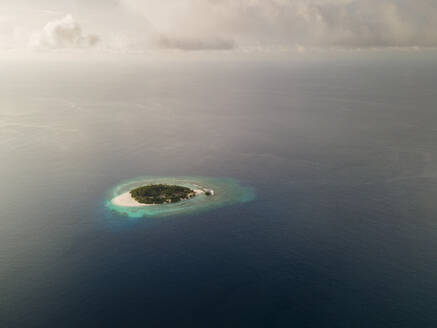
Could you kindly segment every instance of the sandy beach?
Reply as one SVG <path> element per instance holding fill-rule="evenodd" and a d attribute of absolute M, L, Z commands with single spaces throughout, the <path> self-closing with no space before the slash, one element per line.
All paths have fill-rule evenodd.
<path fill-rule="evenodd" d="M 117 206 L 130 207 L 136 207 L 153 206 L 153 204 L 143 204 L 138 202 L 131 196 L 130 191 L 125 193 L 124 193 L 112 199 L 112 203 Z"/>
<path fill-rule="evenodd" d="M 117 206 L 128 207 L 138 207 L 153 206 L 156 204 L 144 204 L 140 203 L 134 199 L 131 195 L 129 190 L 129 192 L 124 193 L 112 199 L 112 203 Z M 201 189 L 195 189 L 194 191 L 196 195 L 203 194 L 205 193 L 205 191 Z"/>

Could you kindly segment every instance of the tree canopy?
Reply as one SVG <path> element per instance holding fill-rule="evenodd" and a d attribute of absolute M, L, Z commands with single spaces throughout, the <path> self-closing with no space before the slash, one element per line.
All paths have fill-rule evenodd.
<path fill-rule="evenodd" d="M 155 204 L 172 203 L 187 199 L 195 196 L 195 192 L 189 188 L 183 186 L 162 184 L 152 184 L 150 185 L 142 186 L 134 189 L 130 191 L 131 195 L 134 199 L 140 203 L 147 204 Z"/>

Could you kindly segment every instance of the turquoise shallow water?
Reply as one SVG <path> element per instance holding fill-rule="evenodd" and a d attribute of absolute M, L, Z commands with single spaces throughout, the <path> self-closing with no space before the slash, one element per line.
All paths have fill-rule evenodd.
<path fill-rule="evenodd" d="M 198 211 L 203 211 L 224 206 L 251 201 L 256 197 L 253 188 L 243 186 L 236 180 L 228 178 L 194 177 L 147 177 L 138 177 L 130 180 L 124 181 L 111 189 L 106 195 L 105 206 L 109 210 L 131 218 L 156 217 L 192 213 Z M 188 187 L 192 189 L 206 188 L 214 190 L 214 196 L 199 195 L 191 199 L 172 204 L 166 204 L 143 207 L 127 207 L 115 205 L 110 200 L 137 187 L 149 184 L 159 184 L 157 183 L 170 184 L 174 184 Z"/>

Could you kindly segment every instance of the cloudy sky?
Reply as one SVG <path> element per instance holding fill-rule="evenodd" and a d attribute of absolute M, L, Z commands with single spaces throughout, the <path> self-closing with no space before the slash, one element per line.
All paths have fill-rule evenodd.
<path fill-rule="evenodd" d="M 135 52 L 159 50 L 196 51 L 220 50 L 225 51 L 320 49 L 376 49 L 395 48 L 416 49 L 437 47 L 437 0 L 200 0 L 0 0 L 0 51 L 20 50 L 51 51 L 70 49 L 85 51 L 91 49 L 118 52 Z"/>

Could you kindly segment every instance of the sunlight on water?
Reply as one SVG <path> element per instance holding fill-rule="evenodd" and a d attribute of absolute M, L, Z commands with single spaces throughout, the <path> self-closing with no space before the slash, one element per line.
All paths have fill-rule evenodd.
<path fill-rule="evenodd" d="M 255 198 L 255 194 L 253 188 L 241 186 L 238 181 L 232 179 L 226 178 L 192 177 L 140 177 L 128 181 L 124 181 L 110 190 L 107 194 L 105 204 L 106 208 L 117 213 L 132 218 L 153 217 L 192 213 L 196 211 L 202 211 L 238 203 L 249 202 Z M 137 187 L 149 184 L 159 184 L 157 183 L 182 185 L 194 189 L 204 188 L 214 190 L 214 195 L 208 196 L 201 194 L 191 199 L 172 204 L 166 204 L 141 207 L 126 207 L 113 204 L 112 199 Z"/>

